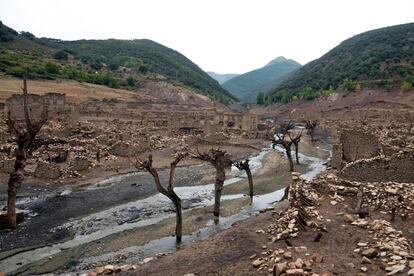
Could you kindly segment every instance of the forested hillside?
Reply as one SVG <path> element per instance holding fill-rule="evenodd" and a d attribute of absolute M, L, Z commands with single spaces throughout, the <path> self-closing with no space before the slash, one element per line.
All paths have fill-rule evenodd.
<path fill-rule="evenodd" d="M 288 79 L 276 87 L 265 99 L 268 103 L 273 102 L 287 102 L 297 99 L 312 99 L 319 96 L 328 94 L 336 90 L 357 91 L 365 87 L 373 87 L 388 90 L 397 89 L 409 90 L 414 83 L 414 23 L 377 29 L 360 34 L 346 40 L 320 58 L 307 64 L 297 71 Z"/>
<path fill-rule="evenodd" d="M 132 89 L 139 87 L 140 83 L 149 79 L 167 79 L 174 82 L 180 83 L 193 89 L 197 92 L 224 103 L 236 100 L 233 96 L 224 89 L 213 79 L 190 60 L 178 52 L 148 39 L 124 40 L 109 39 L 105 40 L 89 40 L 69 41 L 47 38 L 37 38 L 33 34 L 26 32 L 19 33 L 0 22 L 0 72 L 20 77 L 25 73 L 31 78 L 53 79 L 57 78 L 70 79 L 109 86 L 115 88 L 120 87 Z"/>

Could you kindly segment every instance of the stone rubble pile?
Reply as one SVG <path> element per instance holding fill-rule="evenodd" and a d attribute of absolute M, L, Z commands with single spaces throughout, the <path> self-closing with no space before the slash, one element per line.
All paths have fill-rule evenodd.
<path fill-rule="evenodd" d="M 50 179 L 78 177 L 85 173 L 89 169 L 97 166 L 101 166 L 107 169 L 112 168 L 112 163 L 122 158 L 127 158 L 148 151 L 161 149 L 176 143 L 180 143 L 182 137 L 177 135 L 166 135 L 163 133 L 148 133 L 138 124 L 119 121 L 114 124 L 110 124 L 104 121 L 87 121 L 76 124 L 60 119 L 48 121 L 39 134 L 37 138 L 43 141 L 48 141 L 49 145 L 43 145 L 34 151 L 28 161 L 28 173 L 40 178 Z M 3 119 L 0 123 L 0 130 L 4 130 L 0 136 L 0 172 L 9 173 L 12 168 L 13 158 L 13 153 L 17 145 L 11 141 L 12 137 L 7 132 L 7 127 Z"/>
<path fill-rule="evenodd" d="M 412 250 L 411 243 L 407 238 L 403 236 L 401 231 L 398 231 L 392 227 L 390 222 L 383 220 L 373 220 L 359 219 L 351 223 L 352 224 L 368 230 L 372 238 L 370 241 L 362 242 L 358 243 L 354 252 L 357 252 L 362 255 L 361 264 L 370 264 L 374 262 L 379 263 L 380 267 L 386 271 L 388 275 L 393 275 L 401 272 L 410 271 L 409 275 L 413 275 L 414 271 L 414 250 Z"/>
<path fill-rule="evenodd" d="M 263 251 L 262 256 L 258 257 L 258 259 L 256 255 L 251 256 L 253 267 L 257 268 L 258 271 L 265 271 L 274 275 L 319 275 L 311 272 L 314 266 L 319 264 L 323 262 L 323 256 L 317 253 L 311 254 L 305 246 L 301 246 L 299 247 L 287 247 L 287 249 L 279 249 Z M 293 257 L 300 254 L 303 257 Z"/>
<path fill-rule="evenodd" d="M 133 265 L 127 264 L 121 265 L 107 264 L 104 266 L 99 266 L 83 274 L 80 275 L 82 276 L 86 276 L 107 275 L 112 275 L 116 273 L 118 273 L 136 270 L 138 267 L 137 265 Z M 168 255 L 168 253 L 160 252 L 162 253 L 158 253 L 154 256 L 143 259 L 138 265 L 143 265 L 148 263 L 152 261 L 163 257 Z"/>
<path fill-rule="evenodd" d="M 381 210 L 381 212 L 391 214 L 395 209 L 395 214 L 405 220 L 414 218 L 414 185 L 410 183 L 381 182 L 365 183 L 347 181 L 338 179 L 328 175 L 328 180 L 324 182 L 331 192 L 341 195 L 357 195 L 361 186 L 363 188 L 362 207 L 369 210 Z"/>

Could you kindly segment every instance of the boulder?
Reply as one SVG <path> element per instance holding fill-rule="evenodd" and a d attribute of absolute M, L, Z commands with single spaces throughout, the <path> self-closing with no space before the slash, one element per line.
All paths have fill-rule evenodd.
<path fill-rule="evenodd" d="M 121 157 L 129 157 L 133 156 L 139 152 L 139 150 L 133 145 L 121 141 L 116 143 L 108 149 L 109 153 L 110 153 L 113 155 Z"/>
<path fill-rule="evenodd" d="M 62 172 L 60 168 L 57 164 L 40 161 L 37 165 L 35 171 L 35 177 L 40 178 L 54 179 L 59 178 L 62 174 Z"/>
<path fill-rule="evenodd" d="M 73 171 L 81 171 L 86 170 L 91 166 L 92 162 L 87 159 L 88 158 L 77 156 L 70 162 L 69 168 Z"/>

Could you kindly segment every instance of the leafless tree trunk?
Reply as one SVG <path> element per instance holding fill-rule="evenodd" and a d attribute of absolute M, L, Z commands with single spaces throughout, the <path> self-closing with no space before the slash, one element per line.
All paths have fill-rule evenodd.
<path fill-rule="evenodd" d="M 249 187 L 250 205 L 253 203 L 253 180 L 251 170 L 250 171 L 249 159 L 246 159 L 244 162 L 240 161 L 233 162 L 233 165 L 239 169 L 239 170 L 243 170 L 245 171 L 248 178 Z"/>
<path fill-rule="evenodd" d="M 167 189 L 162 186 L 160 180 L 157 170 L 152 166 L 153 162 L 152 155 L 149 155 L 148 160 L 142 161 L 137 159 L 134 166 L 138 169 L 145 169 L 153 176 L 156 187 L 159 192 L 164 195 L 168 197 L 173 203 L 175 208 L 176 214 L 176 230 L 175 228 L 176 240 L 177 242 L 181 242 L 182 238 L 182 213 L 181 200 L 178 195 L 174 191 L 174 180 L 173 182 L 176 167 L 180 161 L 184 159 L 189 154 L 185 152 L 177 153 L 174 159 L 170 164 L 170 172 L 168 184 Z"/>
<path fill-rule="evenodd" d="M 296 162 L 299 166 L 300 162 L 299 164 L 299 145 L 301 138 L 302 132 L 301 132 L 294 137 L 290 137 L 290 138 L 292 141 L 295 147 L 295 150 Z"/>
<path fill-rule="evenodd" d="M 293 143 L 293 141 L 291 140 L 286 140 L 286 136 L 283 132 L 282 134 L 277 134 L 275 135 L 279 138 L 277 139 L 273 139 L 272 143 L 272 147 L 275 148 L 275 146 L 279 144 L 280 145 L 285 149 L 287 158 L 288 158 L 289 163 L 289 167 L 290 171 L 294 171 L 294 167 L 291 152 L 291 147 Z"/>
<path fill-rule="evenodd" d="M 10 175 L 8 183 L 8 193 L 7 216 L 10 228 L 14 230 L 17 226 L 16 209 L 16 199 L 17 193 L 21 186 L 24 179 L 24 170 L 29 150 L 33 145 L 36 136 L 47 120 L 47 109 L 44 105 L 40 120 L 36 122 L 32 122 L 29 115 L 27 100 L 27 82 L 25 76 L 23 79 L 23 103 L 25 122 L 25 126 L 19 125 L 15 120 L 11 118 L 10 109 L 8 114 L 7 121 L 8 129 L 11 134 L 16 136 L 16 142 L 18 147 L 16 150 L 16 158 L 13 172 Z"/>
<path fill-rule="evenodd" d="M 307 120 L 305 124 L 305 128 L 307 129 L 307 133 L 310 135 L 311 139 L 311 141 L 315 141 L 314 133 L 315 129 L 319 123 L 318 120 Z"/>
<path fill-rule="evenodd" d="M 225 179 L 225 168 L 231 165 L 231 161 L 230 157 L 226 152 L 219 149 L 212 149 L 207 153 L 200 153 L 197 149 L 197 153 L 191 155 L 193 158 L 208 162 L 216 169 L 215 188 L 215 198 L 214 211 L 213 213 L 215 217 L 215 221 L 217 222 L 219 218 L 220 212 L 220 205 L 221 195 Z"/>
<path fill-rule="evenodd" d="M 147 170 L 152 176 L 154 179 L 155 185 L 158 191 L 159 192 L 167 197 L 171 200 L 175 207 L 176 219 L 175 234 L 177 242 L 181 242 L 182 235 L 183 221 L 181 204 L 181 200 L 179 196 L 174 192 L 174 181 L 175 169 L 180 161 L 184 159 L 189 153 L 181 152 L 176 154 L 174 161 L 171 162 L 170 167 L 170 177 L 169 177 L 167 189 L 162 186 L 158 172 L 152 165 L 152 155 L 148 155 L 148 160 L 142 161 L 138 159 L 135 162 L 135 167 L 140 170 L 143 169 Z"/>

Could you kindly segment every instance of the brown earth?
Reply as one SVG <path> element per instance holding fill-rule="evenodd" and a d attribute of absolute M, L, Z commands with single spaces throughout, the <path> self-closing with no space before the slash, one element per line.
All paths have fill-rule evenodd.
<path fill-rule="evenodd" d="M 190 273 L 197 275 L 273 275 L 266 270 L 259 270 L 251 264 L 260 257 L 265 257 L 276 249 L 292 252 L 292 258 L 285 258 L 285 261 L 294 261 L 298 258 L 305 260 L 315 259 L 316 253 L 322 257 L 322 262 L 314 261 L 311 272 L 317 275 L 387 275 L 380 265 L 374 261 L 370 264 L 361 264 L 361 254 L 353 251 L 358 248 L 357 243 L 366 242 L 372 239 L 372 233 L 368 230 L 351 224 L 344 220 L 344 213 L 349 212 L 349 207 L 355 208 L 356 202 L 355 197 L 345 197 L 343 202 L 335 205 L 331 203 L 333 194 L 324 193 L 322 199 L 317 207 L 317 211 L 326 221 L 327 232 L 322 232 L 322 237 L 319 242 L 313 242 L 319 232 L 310 228 L 306 231 L 300 231 L 299 237 L 272 242 L 266 233 L 256 233 L 257 230 L 265 230 L 279 217 L 278 212 L 284 213 L 288 206 L 288 202 L 279 203 L 274 206 L 274 210 L 269 210 L 255 217 L 243 221 L 205 241 L 187 247 L 173 254 L 162 257 L 140 266 L 135 270 L 124 273 L 128 275 L 183 275 Z M 400 229 L 412 242 L 414 241 L 412 220 L 403 221 L 398 217 L 391 225 L 396 229 Z M 379 219 L 390 220 L 390 216 L 374 210 L 370 215 L 370 220 Z M 365 273 L 361 271 L 361 267 L 368 269 Z M 394 275 L 404 275 L 402 272 Z"/>
<path fill-rule="evenodd" d="M 413 91 L 393 91 L 389 92 L 374 90 L 364 90 L 357 93 L 334 93 L 328 96 L 318 98 L 311 101 L 297 101 L 286 104 L 277 104 L 266 107 L 256 107 L 253 111 L 257 114 L 265 116 L 274 116 L 278 119 L 294 119 L 298 120 L 311 119 L 318 119 L 323 118 L 337 121 L 361 119 L 366 116 L 370 120 L 384 119 L 384 117 L 391 117 L 413 111 L 414 105 L 414 95 Z"/>

